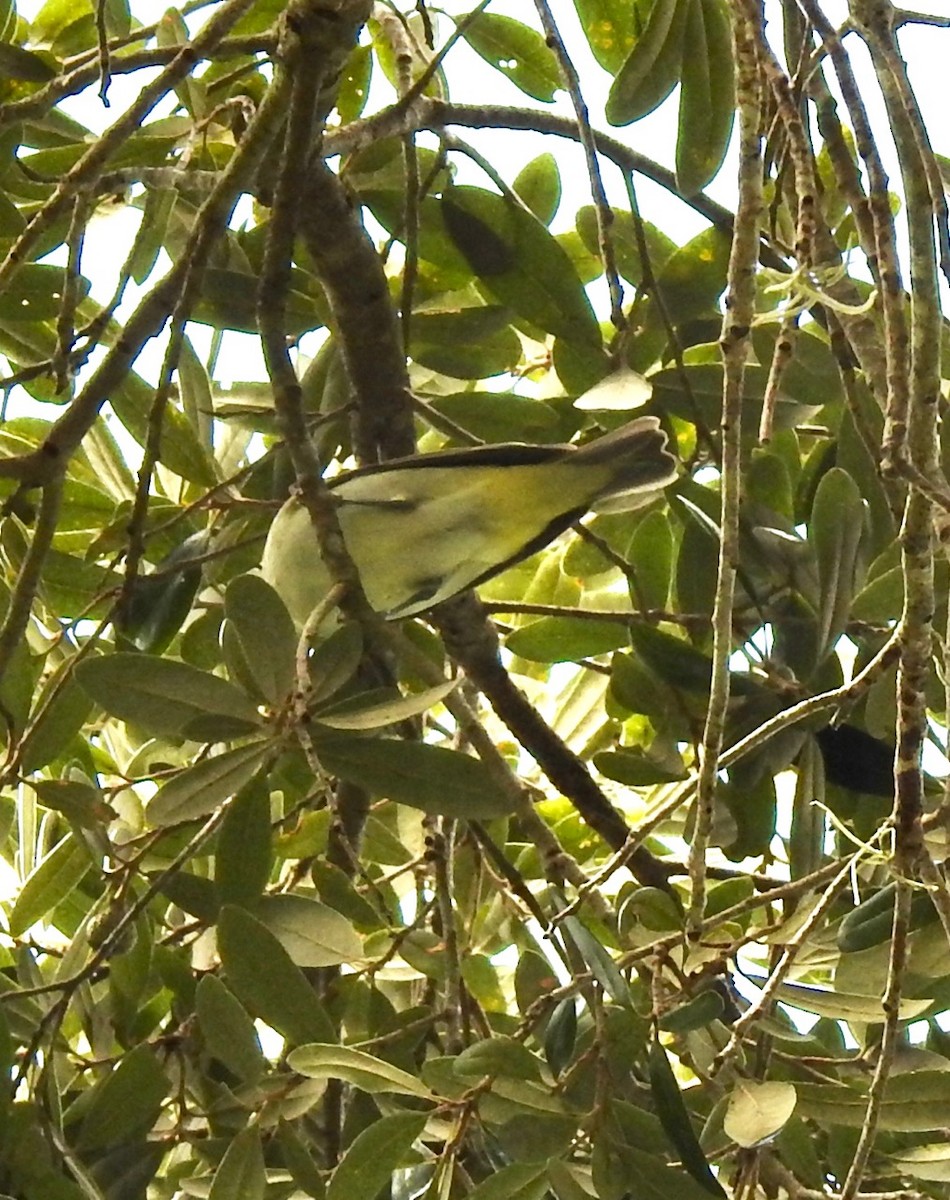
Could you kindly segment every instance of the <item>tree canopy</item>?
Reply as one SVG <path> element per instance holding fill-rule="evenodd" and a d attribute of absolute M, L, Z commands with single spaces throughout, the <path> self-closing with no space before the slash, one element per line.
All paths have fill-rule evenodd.
<path fill-rule="evenodd" d="M 916 96 L 907 37 L 950 40 L 950 18 L 910 13 L 884 0 L 826 0 L 577 0 L 435 5 L 428 0 L 195 0 L 155 20 L 128 0 L 49 0 L 30 12 L 0 0 L 0 558 L 0 866 L 0 1194 L 27 1200 L 467 1198 L 478 1200 L 697 1200 L 702 1196 L 950 1196 L 950 893 L 946 884 L 950 495 L 944 418 L 950 377 L 948 172 Z M 326 482 L 341 471 L 410 454 L 493 443 L 584 444 L 642 414 L 659 419 L 681 471 L 648 507 L 596 515 L 479 588 L 404 622 L 384 622 L 366 606 Z M 318 616 L 302 632 L 258 569 L 267 530 L 291 488 L 303 501 L 334 586 Z M 659 110 L 671 117 L 664 157 L 647 158 L 637 130 Z M 668 194 L 669 220 L 641 215 L 644 180 Z M 484 101 L 457 100 L 474 62 Z M 677 211 L 702 223 L 684 238 Z"/>

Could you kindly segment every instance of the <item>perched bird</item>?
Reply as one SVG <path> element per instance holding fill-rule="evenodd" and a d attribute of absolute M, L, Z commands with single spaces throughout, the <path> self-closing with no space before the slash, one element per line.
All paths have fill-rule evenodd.
<path fill-rule="evenodd" d="M 412 456 L 361 469 L 329 481 L 346 545 L 358 569 L 369 604 L 388 620 L 415 615 L 480 583 L 545 546 L 589 510 L 621 512 L 644 505 L 676 477 L 676 465 L 656 417 L 642 417 L 579 448 L 569 445 L 501 444 Z M 283 598 L 294 620 L 301 626 L 329 588 L 329 579 L 307 511 L 296 497 L 285 502 L 272 524 L 263 552 L 262 573 Z"/>

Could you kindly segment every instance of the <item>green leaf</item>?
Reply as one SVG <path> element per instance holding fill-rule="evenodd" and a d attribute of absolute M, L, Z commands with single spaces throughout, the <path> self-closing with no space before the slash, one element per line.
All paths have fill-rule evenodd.
<path fill-rule="evenodd" d="M 573 1058 L 577 1042 L 578 1025 L 576 1005 L 574 997 L 565 997 L 555 1007 L 548 1022 L 544 1036 L 544 1054 L 549 1067 L 555 1074 L 559 1074 L 565 1070 Z"/>
<path fill-rule="evenodd" d="M 513 189 L 524 202 L 538 220 L 549 226 L 556 214 L 560 203 L 562 191 L 560 173 L 555 156 L 548 151 L 539 155 L 526 164 L 519 172 L 513 183 Z"/>
<path fill-rule="evenodd" d="M 382 1117 L 358 1134 L 333 1172 L 326 1190 L 327 1200 L 373 1200 L 391 1177 L 393 1172 L 404 1163 L 413 1143 L 423 1133 L 427 1118 L 425 1113 L 405 1112 Z"/>
<path fill-rule="evenodd" d="M 280 705 L 293 689 L 295 680 L 295 657 L 298 638 L 291 618 L 277 592 L 261 576 L 246 574 L 233 579 L 226 590 L 224 608 L 227 628 L 232 631 L 243 662 L 260 695 L 271 705 Z"/>
<path fill-rule="evenodd" d="M 549 663 L 574 661 L 606 653 L 630 644 L 626 626 L 620 621 L 598 621 L 587 618 L 545 617 L 518 628 L 506 639 L 506 647 L 510 652 L 528 660 Z"/>
<path fill-rule="evenodd" d="M 67 748 L 88 718 L 92 708 L 92 702 L 88 694 L 78 683 L 71 672 L 64 681 L 62 672 L 58 672 L 46 683 L 34 712 L 39 711 L 28 728 L 21 745 L 20 770 L 27 776 L 58 758 Z"/>
<path fill-rule="evenodd" d="M 853 596 L 860 586 L 864 572 L 862 548 L 867 520 L 867 506 L 855 483 L 845 471 L 835 467 L 824 474 L 816 490 L 808 532 L 809 542 L 814 546 L 820 585 L 819 651 L 832 648 L 847 622 Z"/>
<path fill-rule="evenodd" d="M 294 1044 L 329 1041 L 337 1036 L 313 988 L 274 935 L 258 920 L 242 909 L 232 906 L 223 906 L 217 924 L 218 947 L 228 984 L 236 996 L 248 1009 Z"/>
<path fill-rule="evenodd" d="M 472 279 L 472 270 L 465 255 L 458 249 L 447 227 L 441 197 L 425 196 L 419 205 L 419 231 L 417 251 L 420 259 L 435 266 L 443 276 L 452 282 L 446 286 L 462 287 Z M 375 219 L 397 240 L 404 240 L 406 236 L 404 225 L 404 197 L 402 189 L 367 187 L 360 189 L 360 198 L 370 209 Z"/>
<path fill-rule="evenodd" d="M 515 331 L 510 325 L 511 314 L 501 305 L 471 305 L 466 307 L 438 310 L 428 309 L 412 314 L 410 354 L 414 361 L 432 370 L 456 379 L 483 379 L 511 371 L 521 361 L 522 345 Z"/>
<path fill-rule="evenodd" d="M 46 83 L 58 74 L 58 65 L 51 55 L 44 53 L 37 53 L 9 43 L 0 43 L 0 73 L 7 79 L 16 79 L 36 83 Z"/>
<path fill-rule="evenodd" d="M 595 1145 L 592 1164 L 594 1185 L 600 1200 L 624 1200 L 629 1196 L 636 1196 L 638 1200 L 706 1200 L 711 1191 L 684 1171 L 670 1166 L 655 1154 L 624 1144 L 609 1146 L 599 1143 Z M 716 1196 L 724 1196 L 717 1183 Z"/>
<path fill-rule="evenodd" d="M 363 654 L 363 640 L 362 631 L 358 623 L 350 622 L 341 626 L 316 646 L 309 660 L 309 667 L 312 686 L 311 703 L 316 705 L 327 700 L 338 692 L 352 679 L 359 667 Z"/>
<path fill-rule="evenodd" d="M 339 913 L 318 900 L 299 895 L 282 894 L 264 897 L 256 911 L 258 918 L 277 938 L 297 967 L 314 968 L 357 963 L 363 958 L 363 943 L 350 922 Z"/>
<path fill-rule="evenodd" d="M 732 43 L 729 16 L 720 0 L 690 0 L 683 35 L 682 67 L 678 133 L 676 148 L 676 175 L 678 189 L 683 196 L 692 196 L 713 179 L 722 164 L 731 136 L 735 107 Z"/>
<path fill-rule="evenodd" d="M 540 32 L 508 16 L 482 11 L 464 28 L 463 37 L 480 56 L 503 74 L 522 91 L 537 100 L 548 103 L 553 101 L 557 90 L 563 87 L 557 58 Z"/>
<path fill-rule="evenodd" d="M 217 481 L 214 464 L 183 413 L 173 405 L 168 404 L 164 410 L 159 447 L 159 461 L 171 471 L 183 479 L 205 487 L 212 487 Z M 110 404 L 117 418 L 140 447 L 149 439 L 150 415 L 154 399 L 154 390 L 137 374 L 129 371 L 110 393 Z"/>
<path fill-rule="evenodd" d="M 365 1052 L 335 1044 L 300 1045 L 288 1055 L 288 1065 L 294 1071 L 309 1078 L 340 1079 L 369 1094 L 399 1094 L 433 1100 L 433 1093 L 415 1076 Z"/>
<path fill-rule="evenodd" d="M 130 257 L 130 271 L 133 279 L 140 287 L 151 273 L 154 268 L 163 245 L 178 194 L 175 188 L 148 188 L 145 194 L 143 217 L 136 234 Z"/>
<path fill-rule="evenodd" d="M 368 99 L 373 69 L 373 58 L 372 47 L 365 45 L 357 45 L 351 52 L 343 71 L 340 76 L 336 92 L 336 108 L 342 125 L 346 125 L 355 120 L 362 114 Z"/>
<path fill-rule="evenodd" d="M 28 877 L 20 890 L 9 917 L 9 932 L 11 937 L 20 937 L 36 922 L 51 913 L 61 901 L 73 891 L 92 867 L 89 849 L 68 833 L 44 858 Z"/>
<path fill-rule="evenodd" d="M 674 688 L 708 694 L 711 681 L 712 661 L 707 655 L 696 649 L 688 641 L 651 626 L 639 624 L 630 627 L 630 640 L 641 658 L 661 679 Z"/>
<path fill-rule="evenodd" d="M 215 1173 L 208 1196 L 208 1200 L 264 1200 L 266 1188 L 266 1176 L 263 1149 L 259 1130 L 252 1126 L 240 1131 L 233 1139 Z"/>
<path fill-rule="evenodd" d="M 657 1114 L 667 1135 L 676 1148 L 685 1169 L 709 1194 L 725 1198 L 726 1193 L 711 1171 L 705 1155 L 696 1136 L 678 1084 L 664 1049 L 656 1035 L 650 1045 L 649 1060 L 650 1086 Z"/>
<path fill-rule="evenodd" d="M 465 1049 L 455 1058 L 454 1069 L 456 1073 L 465 1076 L 503 1076 L 511 1078 L 540 1081 L 542 1077 L 542 1064 L 521 1041 L 504 1035 L 481 1039 Z"/>
<path fill-rule="evenodd" d="M 672 582 L 674 543 L 673 532 L 668 517 L 660 510 L 647 513 L 639 522 L 631 539 L 626 556 L 632 567 L 631 598 L 637 608 L 662 609 L 667 606 Z"/>
<path fill-rule="evenodd" d="M 549 442 L 562 436 L 559 417 L 552 407 L 545 402 L 509 393 L 463 392 L 448 395 L 427 397 L 428 405 L 438 413 L 445 415 L 481 440 L 491 442 L 522 440 L 532 442 Z"/>
<path fill-rule="evenodd" d="M 639 239 L 636 231 L 637 219 L 629 212 L 614 210 L 610 231 L 618 269 L 622 277 L 638 288 L 643 283 L 646 273 Z M 677 248 L 675 242 L 650 222 L 640 220 L 642 233 L 650 275 L 655 278 Z M 600 255 L 596 211 L 593 206 L 587 205 L 578 210 L 575 219 L 577 231 L 585 247 L 590 253 Z"/>
<path fill-rule="evenodd" d="M 215 886 L 212 880 L 182 870 L 172 873 L 161 880 L 160 886 L 162 894 L 187 913 L 206 924 L 215 924 L 220 911 L 220 904 Z"/>
<path fill-rule="evenodd" d="M 207 974 L 200 979 L 196 991 L 196 1011 L 205 1043 L 212 1055 L 244 1082 L 255 1083 L 267 1072 L 267 1063 L 262 1053 L 257 1031 L 251 1018 L 243 1006 L 229 989 L 215 975 Z"/>
<path fill-rule="evenodd" d="M 634 788 L 648 787 L 660 783 L 667 783 L 687 779 L 686 767 L 676 769 L 654 761 L 636 749 L 600 752 L 593 757 L 594 764 L 598 771 L 606 777 Z"/>
<path fill-rule="evenodd" d="M 147 805 L 147 818 L 152 827 L 161 827 L 201 818 L 209 814 L 222 803 L 239 792 L 251 781 L 273 750 L 270 740 L 258 740 L 197 762 L 182 771 L 162 786 Z"/>
<path fill-rule="evenodd" d="M 343 702 L 338 708 L 321 711 L 314 714 L 314 720 L 320 724 L 337 730 L 369 730 L 383 728 L 421 714 L 438 704 L 458 686 L 459 680 L 449 680 L 420 692 L 397 696 L 373 703 L 365 703 L 363 696 Z"/>
<path fill-rule="evenodd" d="M 617 72 L 632 50 L 635 40 L 636 4 L 630 0 L 574 0 L 579 20 L 593 56 L 600 65 L 612 74 Z"/>
<path fill-rule="evenodd" d="M 93 829 L 116 819 L 117 813 L 106 802 L 100 789 L 77 779 L 34 779 L 30 784 L 45 808 L 62 813 L 69 822 L 85 828 Z"/>
<path fill-rule="evenodd" d="M 883 1019 L 881 995 L 849 993 L 797 983 L 785 983 L 779 987 L 778 998 L 795 1008 L 829 1018 L 863 1024 L 879 1022 Z M 900 1019 L 904 1021 L 915 1019 L 931 1007 L 933 1000 L 902 997 L 900 1004 Z"/>
<path fill-rule="evenodd" d="M 497 1169 L 477 1185 L 467 1195 L 466 1200 L 540 1200 L 549 1194 L 545 1163 L 510 1163 Z"/>
<path fill-rule="evenodd" d="M 269 879 L 273 861 L 270 792 L 263 780 L 253 778 L 234 798 L 227 807 L 218 836 L 215 859 L 215 883 L 221 904 L 235 904 L 250 907 L 260 898 Z"/>
<path fill-rule="evenodd" d="M 190 316 L 192 320 L 218 329 L 253 334 L 257 334 L 257 277 L 240 271 L 220 268 L 209 268 L 203 273 L 201 298 Z M 307 293 L 292 285 L 287 292 L 284 313 L 285 330 L 288 336 L 296 337 L 325 325 L 329 317 L 329 310 L 322 296 Z M 311 279 L 302 272 L 297 272 L 293 277 L 296 283 L 301 284 Z"/>
<path fill-rule="evenodd" d="M 716 304 L 725 288 L 731 242 L 729 236 L 719 228 L 711 226 L 674 251 L 669 257 L 656 277 L 656 286 L 662 296 L 669 317 L 677 327 L 715 310 Z M 660 320 L 651 308 L 651 320 Z"/>
<path fill-rule="evenodd" d="M 576 916 L 568 915 L 564 920 L 564 927 L 590 971 L 613 1001 L 621 1007 L 630 1007 L 632 1003 L 629 984 L 624 978 L 609 952 L 582 922 Z"/>
<path fill-rule="evenodd" d="M 288 1121 L 282 1121 L 277 1129 L 276 1137 L 283 1159 L 284 1164 L 299 1189 L 315 1200 L 322 1200 L 325 1195 L 325 1186 L 322 1175 L 318 1168 L 310 1151 L 302 1138 Z"/>
<path fill-rule="evenodd" d="M 83 660 L 76 666 L 76 678 L 89 695 L 111 715 L 136 725 L 154 735 L 190 737 L 194 740 L 222 740 L 251 733 L 260 728 L 261 720 L 253 703 L 245 694 L 223 679 L 182 662 L 134 653 L 117 653 Z"/>
<path fill-rule="evenodd" d="M 446 229 L 486 289 L 497 300 L 541 330 L 572 341 L 595 346 L 601 345 L 600 329 L 583 286 L 567 254 L 545 227 L 527 210 L 494 193 L 468 186 L 451 188 L 441 200 Z"/>
<path fill-rule="evenodd" d="M 427 812 L 450 816 L 489 819 L 511 813 L 513 802 L 481 761 L 456 751 L 426 744 L 378 738 L 342 737 L 335 739 L 315 737 L 315 748 L 325 770 L 366 788 L 373 793 Z"/>
<path fill-rule="evenodd" d="M 770 1081 L 764 1082 L 739 1078 L 731 1091 L 723 1123 L 726 1134 L 742 1148 L 751 1148 L 771 1140 L 785 1125 L 794 1111 L 797 1101 L 797 1095 L 793 1083 Z"/>
<path fill-rule="evenodd" d="M 189 536 L 158 563 L 150 575 L 138 575 L 129 594 L 125 598 L 116 619 L 116 627 L 124 639 L 123 646 L 131 643 L 139 649 L 154 654 L 161 654 L 181 628 L 191 609 L 202 580 L 201 558 L 209 548 L 208 533 L 201 531 Z"/>
<path fill-rule="evenodd" d="M 17 17 L 15 0 L 0 0 L 0 40 L 9 41 L 15 36 Z"/>
<path fill-rule="evenodd" d="M 682 1035 L 694 1030 L 703 1028 L 722 1018 L 725 1010 L 724 998 L 717 990 L 706 989 L 685 1003 L 670 1010 L 658 1021 L 658 1029 Z"/>
<path fill-rule="evenodd" d="M 47 264 L 27 263 L 18 268 L 9 285 L 0 296 L 0 320 L 13 323 L 28 322 L 44 322 L 56 317 L 61 307 L 64 283 L 64 269 Z M 81 278 L 78 282 L 81 297 L 86 297 L 90 285 L 88 280 Z"/>
<path fill-rule="evenodd" d="M 905 1074 L 892 1076 L 887 1083 L 878 1115 L 878 1128 L 883 1131 L 913 1133 L 947 1128 L 950 1123 L 950 1072 L 918 1069 Z M 795 1083 L 798 1099 L 797 1114 L 826 1126 L 841 1126 L 860 1129 L 866 1120 L 868 1098 L 865 1089 L 834 1084 Z"/>
<path fill-rule="evenodd" d="M 683 31 L 690 0 L 664 0 L 653 4 L 647 23 L 617 75 L 610 90 L 605 109 L 608 122 L 613 125 L 626 125 L 645 116 L 659 106 L 672 91 L 680 77 Z"/>
<path fill-rule="evenodd" d="M 950 1147 L 945 1143 L 934 1143 L 909 1148 L 891 1154 L 890 1162 L 899 1174 L 927 1182 L 942 1183 L 950 1182 Z"/>
<path fill-rule="evenodd" d="M 149 1046 L 143 1044 L 135 1047 L 119 1060 L 113 1070 L 95 1085 L 90 1093 L 82 1098 L 82 1122 L 74 1144 L 82 1151 L 98 1150 L 130 1140 L 149 1131 L 157 1119 L 170 1085 L 155 1054 Z"/>

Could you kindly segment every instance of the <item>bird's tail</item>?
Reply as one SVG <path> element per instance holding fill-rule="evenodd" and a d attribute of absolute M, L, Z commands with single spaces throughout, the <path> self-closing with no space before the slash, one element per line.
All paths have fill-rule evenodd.
<path fill-rule="evenodd" d="M 627 511 L 648 503 L 656 492 L 673 482 L 677 474 L 676 460 L 669 451 L 667 438 L 655 416 L 645 416 L 636 419 L 614 431 L 579 448 L 570 460 L 584 467 L 610 467 L 610 472 L 605 483 L 592 503 L 592 507 L 599 512 Z"/>

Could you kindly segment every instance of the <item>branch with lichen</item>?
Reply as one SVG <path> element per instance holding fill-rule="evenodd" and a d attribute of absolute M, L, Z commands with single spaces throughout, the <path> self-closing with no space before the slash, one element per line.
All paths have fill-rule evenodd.
<path fill-rule="evenodd" d="M 755 279 L 762 210 L 762 142 L 760 130 L 759 44 L 763 37 L 758 18 L 734 11 L 733 30 L 739 122 L 739 197 L 727 278 L 725 312 L 720 343 L 724 367 L 721 427 L 721 473 L 720 542 L 713 616 L 713 654 L 710 692 L 701 744 L 695 808 L 696 817 L 689 853 L 691 895 L 686 927 L 691 936 L 698 936 L 705 907 L 706 860 L 713 818 L 715 796 L 730 690 L 729 661 L 733 646 L 732 628 L 736 573 L 739 559 L 740 449 L 743 384 L 755 306 Z"/>

